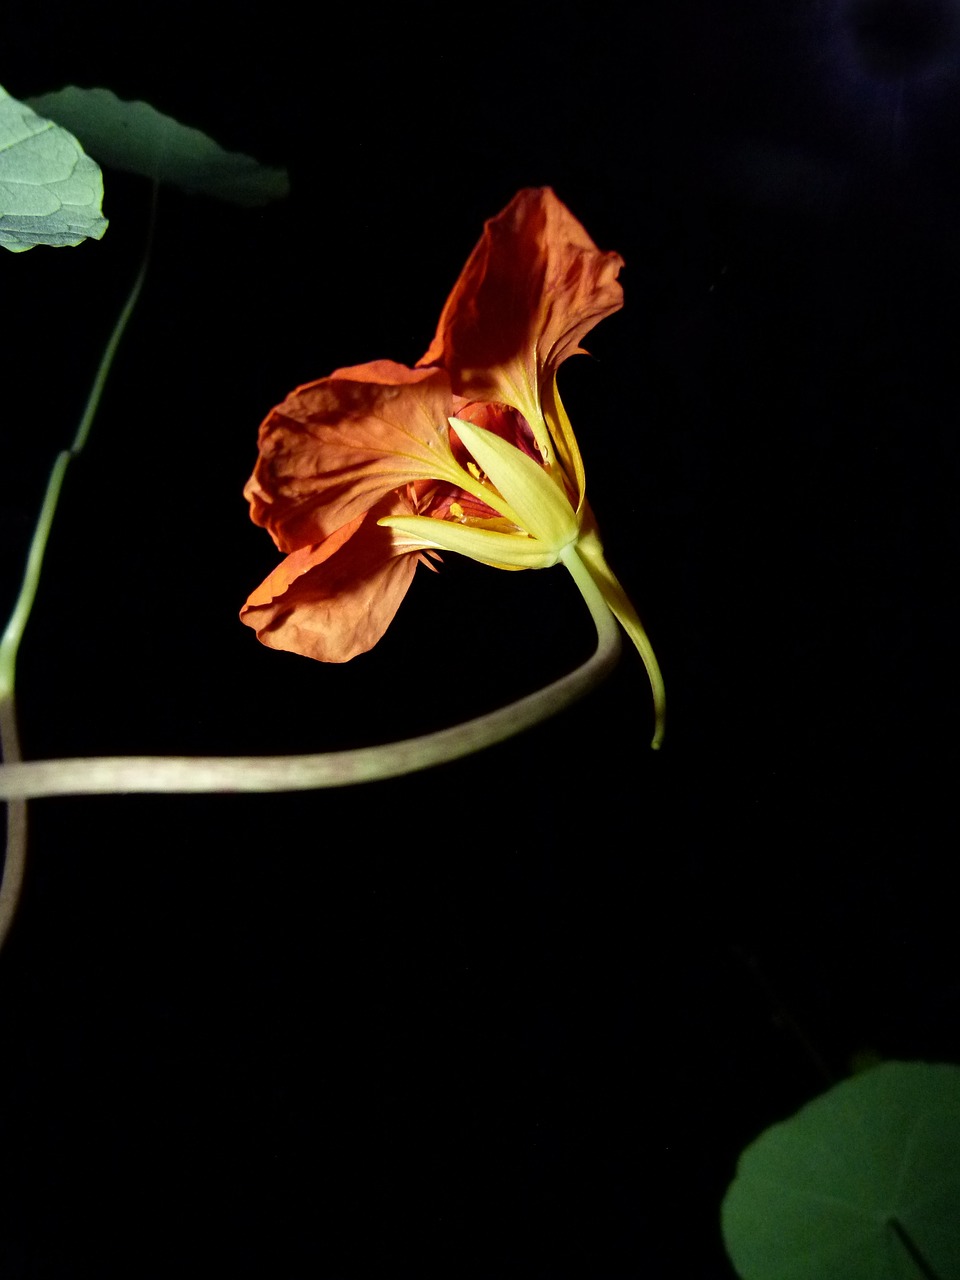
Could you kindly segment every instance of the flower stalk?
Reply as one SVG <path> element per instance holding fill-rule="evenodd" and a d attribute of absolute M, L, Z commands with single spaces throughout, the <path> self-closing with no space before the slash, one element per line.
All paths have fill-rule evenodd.
<path fill-rule="evenodd" d="M 436 733 L 350 751 L 293 756 L 233 757 L 120 757 L 22 762 L 13 697 L 16 654 L 36 590 L 43 554 L 66 467 L 83 445 L 115 351 L 141 288 L 149 251 L 110 341 L 73 446 L 57 458 L 33 542 L 21 594 L 0 645 L 0 796 L 8 805 L 8 845 L 0 896 L 0 945 L 10 925 L 23 878 L 27 799 L 41 796 L 115 793 L 270 792 L 336 787 L 401 776 L 470 755 L 521 732 L 571 705 L 610 673 L 620 653 L 622 625 L 645 665 L 653 696 L 655 749 L 662 743 L 665 707 L 663 682 L 652 646 L 630 600 L 606 562 L 585 491 L 585 470 L 577 441 L 556 387 L 556 371 L 593 325 L 622 306 L 619 254 L 601 252 L 550 188 L 523 190 L 484 230 L 442 312 L 433 343 L 414 369 L 385 360 L 347 368 L 295 390 L 261 425 L 257 466 L 244 491 L 254 521 L 266 528 L 285 558 L 250 596 L 240 614 L 264 644 L 323 661 L 344 662 L 377 644 L 404 598 L 417 566 L 448 550 L 502 569 L 519 570 L 565 564 L 589 608 L 597 633 L 597 650 L 579 669 L 508 706 Z"/>
<path fill-rule="evenodd" d="M 253 521 L 266 529 L 285 558 L 247 600 L 240 617 L 265 645 L 327 662 L 346 662 L 379 643 L 411 585 L 416 567 L 446 550 L 506 570 L 543 569 L 563 561 L 576 577 L 582 565 L 637 648 L 650 679 L 654 705 L 654 746 L 660 746 L 664 721 L 664 687 L 652 646 L 632 604 L 605 562 L 586 492 L 585 470 L 577 440 L 557 387 L 557 371 L 593 326 L 623 306 L 619 254 L 601 251 L 550 188 L 522 190 L 498 216 L 490 220 L 446 302 L 431 346 L 413 369 L 385 359 L 351 367 L 295 389 L 261 424 L 257 465 L 245 488 Z"/>
<path fill-rule="evenodd" d="M 60 452 L 54 461 L 29 549 L 23 579 L 14 607 L 0 639 L 0 761 L 0 773 L 19 767 L 22 760 L 16 710 L 16 665 L 20 644 L 35 601 L 50 533 L 69 463 L 80 454 L 87 440 L 118 348 L 140 296 L 150 260 L 154 233 L 158 184 L 154 181 L 147 241 L 139 270 L 102 355 L 83 413 L 70 448 Z M 25 798 L 8 800 L 5 849 L 0 890 L 0 949 L 4 944 L 17 908 L 25 873 L 27 846 L 27 811 Z"/>
<path fill-rule="evenodd" d="M 278 792 L 339 787 L 398 777 L 450 762 L 485 749 L 518 734 L 559 713 L 592 690 L 611 673 L 621 653 L 621 639 L 618 625 L 593 575 L 573 551 L 564 559 L 589 609 L 598 636 L 594 654 L 577 669 L 540 690 L 505 707 L 441 731 L 381 745 L 337 752 L 291 756 L 232 757 L 112 757 L 51 760 L 13 764 L 0 768 L 0 800 L 15 801 L 44 796 L 127 793 Z"/>

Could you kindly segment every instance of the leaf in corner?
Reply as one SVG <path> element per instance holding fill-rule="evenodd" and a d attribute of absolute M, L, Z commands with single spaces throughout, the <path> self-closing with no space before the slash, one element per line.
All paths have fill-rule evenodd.
<path fill-rule="evenodd" d="M 725 1246 L 742 1280 L 942 1280 L 960 1276 L 960 1066 L 920 1062 L 885 1062 L 842 1082 L 801 1108 L 794 1116 L 767 1129 L 742 1153 L 736 1174 L 723 1203 L 721 1219 Z"/>
<path fill-rule="evenodd" d="M 69 132 L 15 99 L 0 86 L 0 244 L 12 252 L 22 252 L 37 245 L 76 246 L 87 238 L 100 239 L 108 224 L 101 212 L 103 189 L 101 170 Z"/>

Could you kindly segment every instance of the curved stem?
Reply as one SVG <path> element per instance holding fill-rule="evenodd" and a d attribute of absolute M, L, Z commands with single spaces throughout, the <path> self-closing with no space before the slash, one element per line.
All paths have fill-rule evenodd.
<path fill-rule="evenodd" d="M 622 648 L 619 627 L 594 580 L 575 552 L 563 558 L 590 610 L 597 632 L 597 649 L 587 662 L 545 688 L 500 709 L 451 728 L 412 739 L 347 751 L 297 756 L 235 757 L 114 757 L 55 760 L 14 764 L 0 768 L 0 798 L 13 799 L 53 795 L 164 792 L 276 792 L 343 786 L 396 777 L 452 761 L 505 740 L 558 713 L 591 690 L 613 669 Z"/>
<path fill-rule="evenodd" d="M 35 600 L 45 553 L 65 474 L 70 461 L 80 453 L 88 437 L 115 354 L 141 292 L 150 258 L 156 210 L 157 185 L 154 181 L 147 242 L 139 271 L 105 348 L 71 447 L 57 455 L 48 480 L 43 502 L 31 541 L 20 591 L 0 641 L 0 758 L 8 763 L 1 767 L 17 767 L 22 758 L 17 727 L 15 696 L 16 662 L 21 641 Z M 25 799 L 8 804 L 6 846 L 0 890 L 0 949 L 9 931 L 21 893 L 25 869 L 27 842 L 27 815 Z"/>

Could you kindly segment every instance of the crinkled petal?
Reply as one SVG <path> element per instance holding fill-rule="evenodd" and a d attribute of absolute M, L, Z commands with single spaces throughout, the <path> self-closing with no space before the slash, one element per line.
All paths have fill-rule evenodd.
<path fill-rule="evenodd" d="M 455 394 L 477 400 L 502 401 L 520 410 L 537 432 L 544 387 L 551 383 L 562 360 L 582 350 L 579 342 L 598 321 L 622 307 L 622 288 L 616 280 L 624 261 L 616 252 L 601 252 L 578 221 L 548 187 L 521 190 L 501 214 L 487 222 L 483 234 L 446 303 L 433 342 L 418 366 L 440 365 L 449 372 Z"/>
<path fill-rule="evenodd" d="M 319 545 L 303 547 L 291 553 L 251 595 L 241 611 L 241 621 L 255 629 L 259 640 L 268 647 L 293 652 L 325 662 L 344 662 L 370 649 L 379 641 L 395 615 L 412 581 L 420 549 L 408 535 L 401 546 L 391 530 L 376 524 L 379 517 L 410 512 L 409 503 L 389 499 L 345 525 Z"/>
<path fill-rule="evenodd" d="M 455 480 L 458 473 L 449 445 L 447 418 L 453 410 L 448 375 L 440 369 L 411 369 L 387 360 L 338 370 L 328 377 L 298 388 L 270 413 L 260 428 L 258 462 L 244 490 L 253 520 L 268 530 L 281 551 L 319 544 L 381 500 L 389 492 L 421 479 Z"/>

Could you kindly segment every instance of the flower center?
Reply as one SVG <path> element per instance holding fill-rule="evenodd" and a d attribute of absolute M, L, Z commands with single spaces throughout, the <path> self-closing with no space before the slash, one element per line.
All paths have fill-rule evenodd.
<path fill-rule="evenodd" d="M 542 464 L 545 456 L 538 445 L 533 431 L 527 419 L 517 410 L 510 406 L 500 403 L 472 402 L 457 411 L 457 417 L 491 432 L 520 450 L 535 461 Z M 456 455 L 457 445 L 462 449 L 459 439 L 450 438 Z"/>

